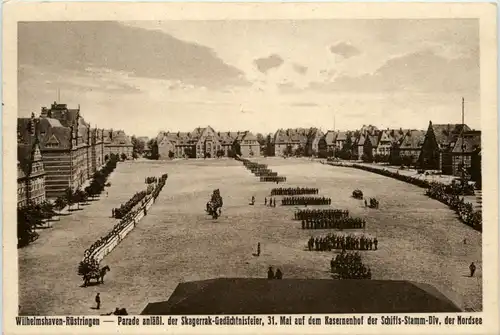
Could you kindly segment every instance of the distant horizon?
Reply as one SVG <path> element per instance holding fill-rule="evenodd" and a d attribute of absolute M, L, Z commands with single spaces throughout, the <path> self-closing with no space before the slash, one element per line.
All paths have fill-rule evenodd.
<path fill-rule="evenodd" d="M 329 20 L 237 20 L 215 21 L 125 21 L 21 22 L 18 26 L 18 116 L 28 116 L 55 100 L 62 100 L 70 106 L 80 105 L 85 119 L 101 128 L 123 129 L 127 134 L 149 134 L 149 138 L 164 130 L 191 131 L 194 119 L 198 125 L 210 125 L 216 129 L 239 129 L 265 134 L 274 132 L 279 128 L 317 127 L 325 131 L 334 129 L 353 130 L 364 124 L 373 124 L 380 128 L 427 129 L 429 120 L 436 124 L 461 123 L 461 98 L 465 98 L 465 123 L 478 130 L 481 122 L 479 80 L 479 24 L 477 19 L 363 19 L 351 20 L 333 19 Z"/>

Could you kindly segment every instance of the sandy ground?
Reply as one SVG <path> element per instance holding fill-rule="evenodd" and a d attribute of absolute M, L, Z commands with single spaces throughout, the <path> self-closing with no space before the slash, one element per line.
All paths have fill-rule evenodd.
<path fill-rule="evenodd" d="M 171 162 L 122 162 L 112 175 L 109 195 L 64 218 L 52 228 L 41 232 L 41 237 L 33 244 L 19 251 L 21 314 L 42 315 L 97 314 L 113 311 L 115 307 L 125 307 L 131 313 L 140 313 L 148 302 L 167 300 L 179 282 L 220 277 L 265 277 L 268 265 L 281 268 L 286 278 L 329 278 L 329 261 L 335 252 L 306 252 L 305 247 L 308 237 L 327 234 L 330 230 L 301 230 L 299 221 L 292 221 L 294 206 L 270 208 L 262 204 L 275 184 L 262 183 L 238 162 L 229 160 L 180 160 Z M 400 181 L 352 168 L 333 167 L 315 162 L 277 158 L 259 158 L 273 169 L 288 178 L 287 183 L 278 186 L 297 186 L 318 187 L 321 194 L 332 198 L 331 207 L 350 210 L 352 215 L 367 218 L 366 233 L 377 236 L 380 250 L 363 252 L 363 259 L 372 269 L 373 279 L 404 279 L 432 284 L 462 308 L 480 311 L 482 307 L 481 234 L 460 223 L 455 214 L 444 205 L 425 196 L 422 189 Z M 109 218 L 111 210 L 145 187 L 145 176 L 158 176 L 166 172 L 170 175 L 165 187 L 148 214 L 137 227 L 102 263 L 111 267 L 103 285 L 82 288 L 77 266 L 86 248 L 113 227 L 115 220 Z M 204 207 L 214 188 L 220 188 L 224 202 L 223 216 L 215 222 L 205 214 Z M 380 210 L 365 209 L 362 202 L 349 196 L 356 187 L 380 200 Z M 102 306 L 100 311 L 92 309 L 96 291 L 101 293 Z M 477 264 L 477 277 L 468 278 L 468 266 L 472 260 Z M 258 241 L 263 249 L 260 257 L 253 257 Z M 257 201 L 255 206 L 248 205 L 253 194 Z"/>

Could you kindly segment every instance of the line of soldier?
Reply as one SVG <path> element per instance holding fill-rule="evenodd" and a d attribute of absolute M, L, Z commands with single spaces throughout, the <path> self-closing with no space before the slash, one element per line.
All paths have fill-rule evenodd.
<path fill-rule="evenodd" d="M 273 200 L 273 198 L 269 198 L 269 202 L 267 199 L 267 197 L 265 197 L 264 205 L 268 206 L 266 205 L 269 203 L 270 208 L 271 207 L 276 207 L 276 201 L 275 197 Z"/>
<path fill-rule="evenodd" d="M 271 195 L 301 195 L 316 194 L 320 193 L 318 188 L 301 188 L 297 187 L 295 188 L 273 188 L 271 191 Z"/>
<path fill-rule="evenodd" d="M 281 201 L 281 205 L 283 206 L 296 205 L 329 205 L 331 204 L 331 200 L 330 198 L 322 197 L 284 197 Z"/>
<path fill-rule="evenodd" d="M 276 182 L 277 184 L 280 182 L 286 182 L 286 177 L 280 176 L 260 176 L 260 182 Z"/>
<path fill-rule="evenodd" d="M 352 250 L 378 250 L 378 242 L 377 238 L 367 237 L 365 235 L 357 236 L 351 235 L 333 234 L 329 234 L 325 236 L 315 237 L 317 238 L 311 237 L 308 241 L 307 246 L 309 251 L 315 250 L 318 251 L 330 251 L 333 249 Z"/>
<path fill-rule="evenodd" d="M 349 217 L 349 210 L 329 209 L 300 209 L 294 213 L 295 219 L 296 220 L 319 219 L 324 219 L 345 218 Z"/>
<path fill-rule="evenodd" d="M 335 258 L 332 259 L 330 263 L 332 273 L 338 274 L 341 279 L 371 279 L 372 276 L 370 268 L 364 265 L 361 260 L 361 256 L 358 252 L 352 253 L 344 252 L 344 250 L 341 254 L 337 254 Z"/>
<path fill-rule="evenodd" d="M 312 219 L 302 220 L 302 229 L 361 229 L 365 229 L 366 225 L 366 220 L 359 218 L 346 217 L 348 218 L 334 218 L 328 219 L 324 218 L 318 219 Z"/>

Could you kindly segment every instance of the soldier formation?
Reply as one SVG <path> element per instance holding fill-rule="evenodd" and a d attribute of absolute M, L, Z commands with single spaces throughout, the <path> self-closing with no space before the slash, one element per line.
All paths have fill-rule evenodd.
<path fill-rule="evenodd" d="M 329 205 L 331 204 L 331 200 L 330 198 L 322 197 L 284 197 L 281 201 L 281 205 L 283 206 L 298 205 Z"/>
<path fill-rule="evenodd" d="M 295 217 L 295 220 L 321 219 L 323 219 L 345 218 L 349 217 L 349 210 L 329 209 L 300 209 L 294 213 Z"/>
<path fill-rule="evenodd" d="M 307 246 L 309 251 L 330 251 L 335 249 L 350 250 L 378 250 L 378 242 L 377 238 L 368 237 L 364 235 L 359 236 L 353 235 L 333 234 L 329 234 L 325 236 L 315 237 L 317 238 L 311 237 L 308 241 Z"/>
<path fill-rule="evenodd" d="M 267 164 L 261 164 L 253 162 L 247 159 L 241 158 L 237 158 L 242 162 L 246 168 L 252 172 L 255 176 L 260 177 L 260 182 L 274 182 L 278 184 L 286 181 L 286 177 L 280 176 L 275 172 L 268 168 Z"/>
<path fill-rule="evenodd" d="M 340 254 L 336 255 L 336 257 L 332 259 L 330 263 L 332 272 L 338 275 L 340 279 L 371 279 L 372 276 L 370 268 L 366 266 L 362 263 L 360 254 L 358 252 L 350 253 L 343 252 Z"/>
<path fill-rule="evenodd" d="M 361 229 L 365 229 L 366 225 L 366 221 L 360 218 L 346 217 L 337 218 L 321 218 L 302 220 L 302 229 Z"/>
<path fill-rule="evenodd" d="M 280 176 L 261 176 L 260 178 L 260 182 L 276 182 L 277 184 L 281 182 L 286 182 L 286 177 Z"/>
<path fill-rule="evenodd" d="M 320 189 L 314 188 L 301 188 L 297 187 L 295 188 L 273 188 L 271 191 L 271 195 L 303 195 L 314 194 L 318 194 L 319 190 Z"/>

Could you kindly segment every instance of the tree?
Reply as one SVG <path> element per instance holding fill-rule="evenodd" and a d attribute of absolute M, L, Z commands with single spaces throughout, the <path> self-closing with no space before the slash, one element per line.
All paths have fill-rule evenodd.
<path fill-rule="evenodd" d="M 305 153 L 305 151 L 303 147 L 301 146 L 303 145 L 299 145 L 295 150 L 294 155 L 297 156 L 303 156 Z"/>
<path fill-rule="evenodd" d="M 54 208 L 60 211 L 61 210 L 65 207 L 67 203 L 66 202 L 65 198 L 60 196 L 61 197 L 57 197 L 54 203 Z"/>
<path fill-rule="evenodd" d="M 274 150 L 274 146 L 272 144 L 272 135 L 270 134 L 268 134 L 266 138 L 265 147 L 266 150 L 265 151 L 264 155 L 267 156 L 274 156 L 275 154 Z"/>
<path fill-rule="evenodd" d="M 127 155 L 124 153 L 122 153 L 120 157 L 121 157 L 121 160 L 126 160 L 127 159 Z"/>
<path fill-rule="evenodd" d="M 134 136 L 132 136 L 131 140 L 133 147 L 133 157 L 135 158 L 143 154 L 145 147 L 146 143 L 142 140 L 138 139 Z M 137 156 L 135 157 L 134 157 L 134 153 Z"/>
<path fill-rule="evenodd" d="M 285 157 L 288 157 L 292 155 L 293 153 L 293 149 L 291 145 L 289 144 L 288 144 L 285 149 L 283 153 Z"/>
<path fill-rule="evenodd" d="M 264 134 L 258 133 L 256 135 L 257 141 L 260 145 L 264 145 L 266 144 L 266 140 L 264 136 L 262 135 Z"/>
<path fill-rule="evenodd" d="M 67 201 L 65 201 L 69 208 L 75 203 L 75 195 L 73 189 L 70 187 L 68 187 L 65 191 L 65 195 L 64 193 L 65 199 Z"/>
<path fill-rule="evenodd" d="M 233 149 L 235 154 L 239 156 L 243 155 L 241 153 L 241 146 L 239 142 L 237 140 L 233 145 Z"/>
<path fill-rule="evenodd" d="M 156 140 L 157 139 L 151 139 L 147 144 L 148 147 L 150 152 L 149 156 L 147 158 L 151 159 L 152 160 L 158 160 L 159 158 L 159 153 L 158 144 Z"/>
<path fill-rule="evenodd" d="M 171 160 L 172 159 L 175 157 L 175 153 L 171 150 L 169 150 L 168 156 Z"/>
<path fill-rule="evenodd" d="M 185 148 L 184 149 L 184 155 L 188 158 L 192 158 L 193 151 L 191 147 L 187 147 Z"/>

